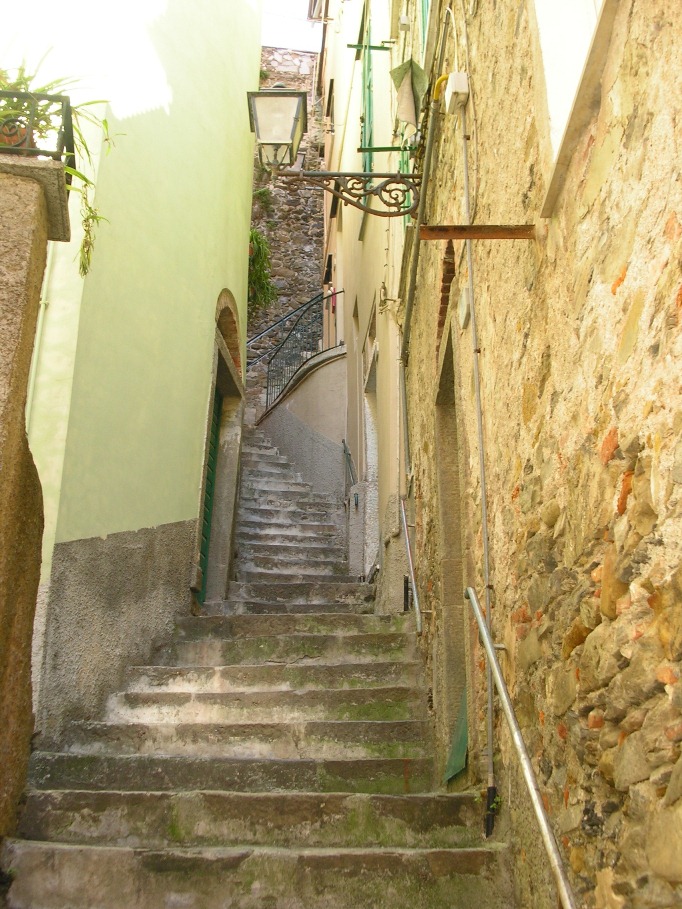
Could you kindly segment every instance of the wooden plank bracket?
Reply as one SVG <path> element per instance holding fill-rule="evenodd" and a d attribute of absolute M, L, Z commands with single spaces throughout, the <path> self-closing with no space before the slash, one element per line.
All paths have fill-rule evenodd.
<path fill-rule="evenodd" d="M 487 225 L 474 224 L 470 225 L 421 225 L 419 229 L 420 240 L 464 239 L 485 239 L 489 240 L 502 239 L 521 239 L 532 240 L 536 238 L 536 229 L 534 224 L 512 225 Z"/>

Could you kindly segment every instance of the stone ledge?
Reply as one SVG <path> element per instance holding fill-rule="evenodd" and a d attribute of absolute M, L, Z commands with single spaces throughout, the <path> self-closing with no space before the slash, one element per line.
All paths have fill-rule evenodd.
<path fill-rule="evenodd" d="M 70 238 L 70 223 L 68 211 L 68 202 L 63 163 L 50 159 L 45 159 L 6 154 L 0 154 L 0 173 L 32 179 L 40 183 L 44 191 L 48 215 L 48 240 L 68 242 Z"/>

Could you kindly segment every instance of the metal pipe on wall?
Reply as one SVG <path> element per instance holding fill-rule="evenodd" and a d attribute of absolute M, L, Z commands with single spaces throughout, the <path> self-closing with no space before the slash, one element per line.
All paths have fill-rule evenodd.
<path fill-rule="evenodd" d="M 480 374 L 478 358 L 480 351 L 478 343 L 473 271 L 472 239 L 466 239 L 466 248 L 471 331 L 476 414 L 479 454 L 479 464 L 481 491 L 481 518 L 482 528 L 486 617 L 486 624 L 489 632 L 491 628 L 491 594 L 486 474 L 485 457 L 485 445 L 483 425 Z M 487 748 L 488 810 L 486 822 L 486 834 L 490 835 L 494 818 L 491 806 L 496 794 L 493 759 L 493 682 L 491 665 L 488 661 L 486 674 L 488 707 L 487 716 Z M 468 159 L 468 147 L 469 137 L 467 133 L 466 105 L 461 112 L 465 216 L 467 225 L 471 223 L 471 212 Z"/>

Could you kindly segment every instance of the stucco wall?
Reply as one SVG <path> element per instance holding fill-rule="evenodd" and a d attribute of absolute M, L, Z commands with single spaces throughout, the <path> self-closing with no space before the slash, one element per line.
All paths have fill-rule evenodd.
<path fill-rule="evenodd" d="M 25 433 L 24 412 L 29 371 L 47 243 L 47 210 L 42 188 L 36 181 L 0 173 L 0 793 L 0 838 L 13 830 L 17 805 L 24 785 L 33 724 L 31 705 L 31 641 L 35 604 L 40 572 L 40 553 L 43 524 L 42 492 Z"/>
<path fill-rule="evenodd" d="M 443 549 L 463 558 L 464 580 L 483 591 L 480 492 L 472 356 L 480 356 L 490 523 L 494 637 L 508 648 L 502 662 L 549 813 L 575 888 L 591 907 L 668 907 L 682 902 L 682 687 L 682 591 L 680 558 L 682 534 L 682 399 L 680 389 L 682 258 L 682 187 L 679 176 L 682 76 L 679 8 L 670 0 L 619 3 L 605 66 L 598 110 L 580 138 L 552 219 L 538 219 L 549 177 L 549 141 L 541 64 L 531 3 L 472 4 L 466 20 L 476 121 L 469 105 L 471 178 L 476 222 L 493 224 L 538 222 L 538 241 L 474 241 L 474 273 L 480 354 L 472 354 L 471 328 L 459 329 L 455 308 L 467 276 L 462 242 L 454 242 L 455 276 L 450 294 L 456 418 L 460 429 L 455 459 L 461 475 L 461 553 L 439 520 L 437 411 L 438 351 L 447 330 L 440 299 L 446 243 L 423 243 L 410 353 L 408 385 L 416 497 L 419 585 L 433 618 L 428 630 L 433 641 L 442 636 L 444 599 L 438 566 Z M 540 868 L 543 864 L 505 730 L 496 731 L 502 798 L 511 811 L 522 905 L 552 905 Z M 459 223 L 462 209 L 461 129 L 453 116 L 440 122 L 429 208 L 429 223 Z M 473 659 L 470 679 L 480 696 L 483 680 Z M 465 60 L 464 21 L 458 20 L 459 58 Z M 484 718 L 479 703 L 474 713 L 474 737 Z"/>
<path fill-rule="evenodd" d="M 322 360 L 322 364 L 311 370 L 261 422 L 260 426 L 301 475 L 304 481 L 309 482 L 317 493 L 332 495 L 338 501 L 343 501 L 345 490 L 345 464 L 342 443 L 345 433 L 346 355 L 334 350 L 318 355 L 312 363 Z"/>
<path fill-rule="evenodd" d="M 246 292 L 253 150 L 245 93 L 258 85 L 260 8 L 259 3 L 218 4 L 205 0 L 197 4 L 167 3 L 156 17 L 141 11 L 128 16 L 127 40 L 136 51 L 136 67 L 151 69 L 155 77 L 131 95 L 126 72 L 107 74 L 107 85 L 94 90 L 112 101 L 107 116 L 115 147 L 100 159 L 94 203 L 108 222 L 99 225 L 90 273 L 83 284 L 63 280 L 63 261 L 55 262 L 56 275 L 38 370 L 31 433 L 39 466 L 50 477 L 50 514 L 58 509 L 56 542 L 195 519 L 198 513 L 205 425 L 211 391 L 216 301 L 227 287 L 238 305 L 242 339 L 246 334 Z M 55 426 L 49 396 L 59 375 L 63 375 L 70 406 L 59 400 L 60 426 Z M 82 299 L 78 316 L 61 299 Z M 71 71 L 78 75 L 78 55 L 75 51 Z"/>
<path fill-rule="evenodd" d="M 35 723 L 41 749 L 68 739 L 68 720 L 97 719 L 108 696 L 120 686 L 126 668 L 131 665 L 145 665 L 154 648 L 168 640 L 178 616 L 188 614 L 190 605 L 190 568 L 197 523 L 189 521 L 156 527 L 58 544 L 54 551 L 48 608 L 50 617 L 44 647 L 42 673 L 42 693 Z"/>

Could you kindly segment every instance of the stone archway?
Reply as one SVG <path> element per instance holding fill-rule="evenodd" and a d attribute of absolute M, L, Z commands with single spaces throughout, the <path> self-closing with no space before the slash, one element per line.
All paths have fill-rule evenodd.
<path fill-rule="evenodd" d="M 241 376 L 241 334 L 239 313 L 235 299 L 229 290 L 223 289 L 219 296 L 216 309 L 216 324 L 219 332 L 224 341 L 235 366 Z"/>

